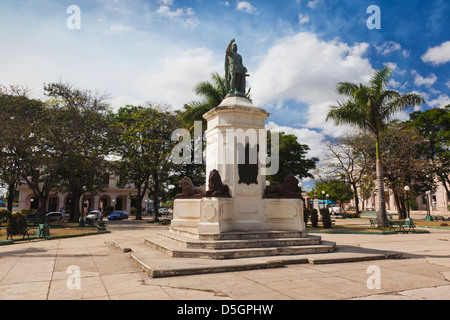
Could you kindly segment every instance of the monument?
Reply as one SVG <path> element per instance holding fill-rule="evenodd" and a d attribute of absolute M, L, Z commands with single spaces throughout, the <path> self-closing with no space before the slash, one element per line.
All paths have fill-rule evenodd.
<path fill-rule="evenodd" d="M 203 115 L 207 121 L 206 142 L 206 168 L 208 189 L 202 197 L 178 197 L 174 203 L 174 216 L 172 222 L 173 228 L 196 228 L 199 234 L 220 234 L 230 232 L 279 231 L 295 231 L 307 237 L 306 227 L 303 218 L 303 204 L 300 193 L 294 192 L 299 180 L 290 174 L 280 186 L 270 186 L 266 188 L 266 137 L 265 123 L 270 114 L 252 103 L 245 94 L 247 72 L 234 38 L 226 48 L 225 69 L 227 95 L 220 105 Z"/>

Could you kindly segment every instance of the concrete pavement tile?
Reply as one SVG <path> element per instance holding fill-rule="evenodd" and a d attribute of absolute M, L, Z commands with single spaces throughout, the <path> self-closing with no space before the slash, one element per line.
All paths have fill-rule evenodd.
<path fill-rule="evenodd" d="M 51 300 L 69 300 L 92 299 L 98 297 L 108 296 L 108 294 L 100 278 L 101 277 L 90 277 L 86 278 L 80 278 L 80 289 L 72 289 L 68 288 L 67 284 L 67 280 L 55 280 L 51 282 L 50 287 L 48 299 Z"/>
<path fill-rule="evenodd" d="M 214 286 L 218 292 L 221 292 L 235 299 L 240 300 L 242 296 L 252 294 L 256 292 L 260 293 L 273 291 L 272 289 L 264 285 L 255 282 L 250 280 L 241 280 L 240 282 L 230 283 L 220 287 L 216 283 Z"/>
<path fill-rule="evenodd" d="M 122 295 L 126 294 L 153 291 L 160 291 L 160 286 L 156 284 L 149 278 L 143 273 L 126 273 L 122 274 L 106 275 L 102 276 L 102 281 L 109 295 L 113 296 L 118 295 Z"/>
<path fill-rule="evenodd" d="M 441 286 L 430 288 L 426 288 L 416 289 L 399 292 L 401 295 L 415 299 L 428 300 L 450 300 L 450 285 L 443 285 L 445 286 Z"/>
<path fill-rule="evenodd" d="M 46 300 L 48 292 L 49 285 L 49 281 L 42 281 L 40 282 L 31 282 L 25 283 L 0 285 L 0 300 Z"/>
<path fill-rule="evenodd" d="M 53 280 L 66 280 L 74 274 L 74 272 L 69 269 L 65 271 L 58 271 L 53 273 L 52 281 Z M 80 270 L 80 276 L 81 278 L 94 277 L 99 277 L 101 273 L 97 272 L 91 272 L 83 270 Z M 69 273 L 67 272 L 68 270 L 69 272 Z"/>
<path fill-rule="evenodd" d="M 313 281 L 309 280 L 303 280 L 298 283 L 298 286 L 294 288 L 290 288 L 280 289 L 279 292 L 295 300 L 331 300 L 344 299 L 348 297 L 345 294 L 326 288 L 314 285 Z"/>
<path fill-rule="evenodd" d="M 378 300 L 376 301 L 383 300 L 416 300 L 416 299 L 398 294 L 374 294 L 376 295 L 372 295 L 363 297 L 353 298 L 348 300 Z"/>
<path fill-rule="evenodd" d="M 202 290 L 182 288 L 163 287 L 163 289 L 172 299 L 177 300 L 231 300 L 231 298 L 221 293 L 217 294 L 217 292 L 213 290 Z"/>
<path fill-rule="evenodd" d="M 264 301 L 273 300 L 292 300 L 294 299 L 280 292 L 274 291 L 267 291 L 265 292 L 255 292 L 247 294 L 244 294 L 239 296 L 239 300 L 266 300 Z"/>
<path fill-rule="evenodd" d="M 109 296 L 111 300 L 165 300 L 163 301 L 172 300 L 174 299 L 168 295 L 163 289 L 158 289 L 160 290 L 155 290 L 139 292 L 121 294 L 117 295 L 113 295 Z"/>

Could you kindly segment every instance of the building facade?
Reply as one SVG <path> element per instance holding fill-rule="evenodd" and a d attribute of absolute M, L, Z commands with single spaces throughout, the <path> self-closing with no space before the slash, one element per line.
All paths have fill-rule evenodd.
<path fill-rule="evenodd" d="M 431 214 L 436 213 L 449 213 L 449 209 L 448 207 L 450 203 L 448 198 L 447 193 L 442 183 L 439 183 L 435 192 L 431 192 L 428 194 L 424 193 L 415 198 L 418 207 L 417 209 L 421 211 L 425 211 L 430 210 Z M 390 212 L 397 212 L 397 208 L 395 202 L 394 194 L 390 190 L 386 188 L 385 196 L 386 210 Z M 371 198 L 365 200 L 364 207 L 366 209 L 374 209 L 376 212 L 378 209 L 378 195 L 374 193 Z M 354 205 L 353 200 L 351 205 Z"/>
<path fill-rule="evenodd" d="M 101 190 L 95 194 L 86 194 L 80 201 L 80 208 L 83 208 L 83 214 L 86 215 L 89 211 L 96 210 L 103 211 L 108 206 L 113 206 L 117 210 L 122 210 L 130 213 L 132 207 L 136 207 L 135 196 L 137 193 L 135 189 L 130 186 L 117 186 L 116 179 L 113 177 L 105 180 Z M 66 209 L 70 208 L 71 202 L 70 194 L 57 191 L 52 191 L 49 196 L 46 208 L 47 212 L 58 212 L 62 208 Z M 38 199 L 34 195 L 31 189 L 24 185 L 19 188 L 19 209 L 38 209 L 39 207 Z M 142 206 L 146 208 L 152 201 L 145 196 Z"/>

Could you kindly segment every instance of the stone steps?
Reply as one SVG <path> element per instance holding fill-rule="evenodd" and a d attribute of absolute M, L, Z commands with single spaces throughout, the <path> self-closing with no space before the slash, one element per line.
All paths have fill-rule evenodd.
<path fill-rule="evenodd" d="M 401 254 L 347 246 L 336 246 L 334 242 L 322 241 L 320 237 L 309 236 L 313 241 L 319 241 L 319 244 L 251 248 L 241 244 L 249 241 L 249 246 L 255 244 L 252 238 L 263 237 L 260 241 L 267 245 L 274 240 L 277 245 L 281 244 L 280 240 L 291 241 L 292 238 L 284 237 L 288 234 L 275 232 L 253 234 L 247 239 L 242 233 L 227 234 L 218 238 L 232 238 L 235 240 L 221 240 L 226 243 L 225 248 L 233 244 L 240 243 L 237 249 L 228 248 L 228 249 L 195 248 L 200 243 L 221 242 L 222 241 L 200 240 L 195 238 L 203 238 L 188 230 L 156 230 L 149 233 L 144 242 L 143 238 L 125 238 L 112 241 L 122 252 L 127 253 L 132 261 L 142 268 L 151 278 L 182 276 L 182 275 L 205 274 L 205 273 L 236 272 L 237 271 L 279 268 L 293 264 L 349 263 L 350 262 L 400 258 Z M 194 244 L 194 248 L 187 248 L 183 242 Z M 207 236 L 206 239 L 215 238 L 217 235 Z M 189 237 L 180 236 L 180 234 L 189 234 Z M 173 242 L 182 241 L 181 246 Z M 274 237 L 276 233 L 281 237 Z M 165 240 L 164 236 L 171 239 Z"/>
<path fill-rule="evenodd" d="M 170 232 L 161 232 L 157 233 L 157 237 L 148 238 L 144 239 L 144 243 L 150 247 L 161 251 L 171 257 L 178 258 L 189 258 L 212 259 L 219 260 L 258 257 L 278 256 L 323 253 L 332 252 L 335 248 L 335 243 L 322 243 L 321 237 L 313 236 L 304 237 L 302 232 L 268 232 L 264 231 L 254 232 L 235 232 L 216 235 L 199 235 L 194 232 L 180 229 L 171 229 Z M 210 240 L 219 238 L 223 240 Z"/>
<path fill-rule="evenodd" d="M 173 234 L 185 237 L 199 240 L 210 241 L 238 240 L 262 239 L 285 238 L 297 238 L 308 237 L 308 232 L 290 231 L 262 231 L 240 232 L 229 232 L 221 234 L 198 234 L 197 229 L 191 228 L 174 228 L 172 227 L 168 229 Z"/>
<path fill-rule="evenodd" d="M 207 240 L 187 239 L 171 233 L 158 233 L 158 236 L 163 240 L 177 245 L 184 248 L 193 249 L 201 249 L 218 250 L 235 249 L 258 248 L 283 247 L 290 246 L 320 245 L 321 239 L 322 238 L 313 236 L 305 238 L 271 238 L 253 239 L 231 240 L 225 240 L 217 241 Z"/>

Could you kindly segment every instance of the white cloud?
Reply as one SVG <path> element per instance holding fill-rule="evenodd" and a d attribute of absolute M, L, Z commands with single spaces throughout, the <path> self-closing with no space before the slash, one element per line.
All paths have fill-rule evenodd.
<path fill-rule="evenodd" d="M 445 94 L 441 94 L 438 98 L 428 101 L 427 102 L 428 105 L 432 107 L 437 107 L 442 108 L 446 106 L 446 105 L 450 105 L 450 98 Z"/>
<path fill-rule="evenodd" d="M 196 16 L 195 10 L 189 7 L 187 8 L 178 8 L 173 10 L 170 6 L 173 4 L 173 0 L 163 0 L 161 5 L 156 12 L 157 15 L 181 22 L 185 28 L 194 27 L 198 26 L 200 22 Z"/>
<path fill-rule="evenodd" d="M 402 45 L 394 41 L 387 41 L 382 44 L 383 45 L 378 46 L 374 45 L 378 53 L 384 56 L 387 56 L 394 52 L 399 51 L 400 51 L 403 56 L 405 57 L 409 57 L 409 51 L 405 49 L 402 49 Z"/>
<path fill-rule="evenodd" d="M 435 74 L 431 73 L 429 77 L 426 78 L 421 76 L 416 70 L 412 70 L 411 72 L 414 77 L 414 84 L 418 86 L 426 85 L 424 86 L 428 87 L 432 86 L 437 80 L 437 76 Z"/>
<path fill-rule="evenodd" d="M 131 27 L 122 25 L 120 24 L 115 24 L 110 27 L 109 31 L 113 33 L 121 33 L 130 32 L 134 30 Z"/>
<path fill-rule="evenodd" d="M 257 13 L 257 11 L 256 9 L 250 2 L 246 1 L 238 1 L 237 6 L 237 10 L 245 12 L 250 14 Z"/>
<path fill-rule="evenodd" d="M 311 0 L 313 1 L 309 1 L 307 4 L 307 7 L 312 8 L 314 8 L 319 4 L 323 2 L 323 0 Z"/>
<path fill-rule="evenodd" d="M 158 64 L 161 66 L 158 71 L 153 70 L 149 71 L 147 75 L 141 76 L 136 80 L 135 85 L 140 94 L 149 97 L 158 97 L 158 102 L 163 103 L 167 103 L 175 109 L 181 109 L 185 103 L 199 99 L 192 90 L 198 82 L 210 79 L 211 73 L 223 69 L 222 62 L 216 62 L 214 55 L 209 49 L 201 48 L 187 50 L 174 52 L 173 55 L 167 56 Z"/>
<path fill-rule="evenodd" d="M 307 24 L 309 21 L 309 16 L 305 14 L 301 14 L 301 12 L 298 16 L 299 20 L 299 24 L 301 25 L 303 24 Z"/>
<path fill-rule="evenodd" d="M 356 44 L 352 46 L 336 41 L 321 41 L 312 33 L 300 33 L 294 36 L 283 38 L 267 52 L 260 62 L 259 67 L 251 78 L 252 96 L 256 105 L 264 107 L 279 105 L 283 105 L 284 101 L 291 100 L 308 105 L 309 109 L 305 114 L 303 119 L 299 119 L 298 122 L 306 123 L 306 127 L 322 129 L 325 134 L 337 136 L 349 129 L 343 126 L 334 127 L 332 123 L 324 121 L 330 105 L 335 105 L 337 100 L 343 100 L 335 91 L 336 84 L 340 81 L 348 81 L 358 83 L 367 83 L 373 71 L 369 61 L 364 55 L 368 47 L 366 43 Z"/>
<path fill-rule="evenodd" d="M 287 134 L 295 135 L 298 139 L 299 143 L 308 145 L 311 148 L 307 155 L 307 158 L 318 157 L 319 159 L 323 158 L 324 152 L 323 144 L 322 143 L 325 138 L 324 134 L 305 128 L 294 128 L 286 126 L 281 126 L 273 122 L 268 122 L 265 129 L 273 131 L 283 132 Z"/>
<path fill-rule="evenodd" d="M 450 88 L 450 80 L 446 82 L 446 86 L 449 88 Z"/>
<path fill-rule="evenodd" d="M 429 48 L 425 54 L 421 57 L 423 62 L 432 63 L 433 65 L 437 65 L 444 64 L 450 61 L 450 41 L 446 41 L 439 46 L 431 48 Z"/>

